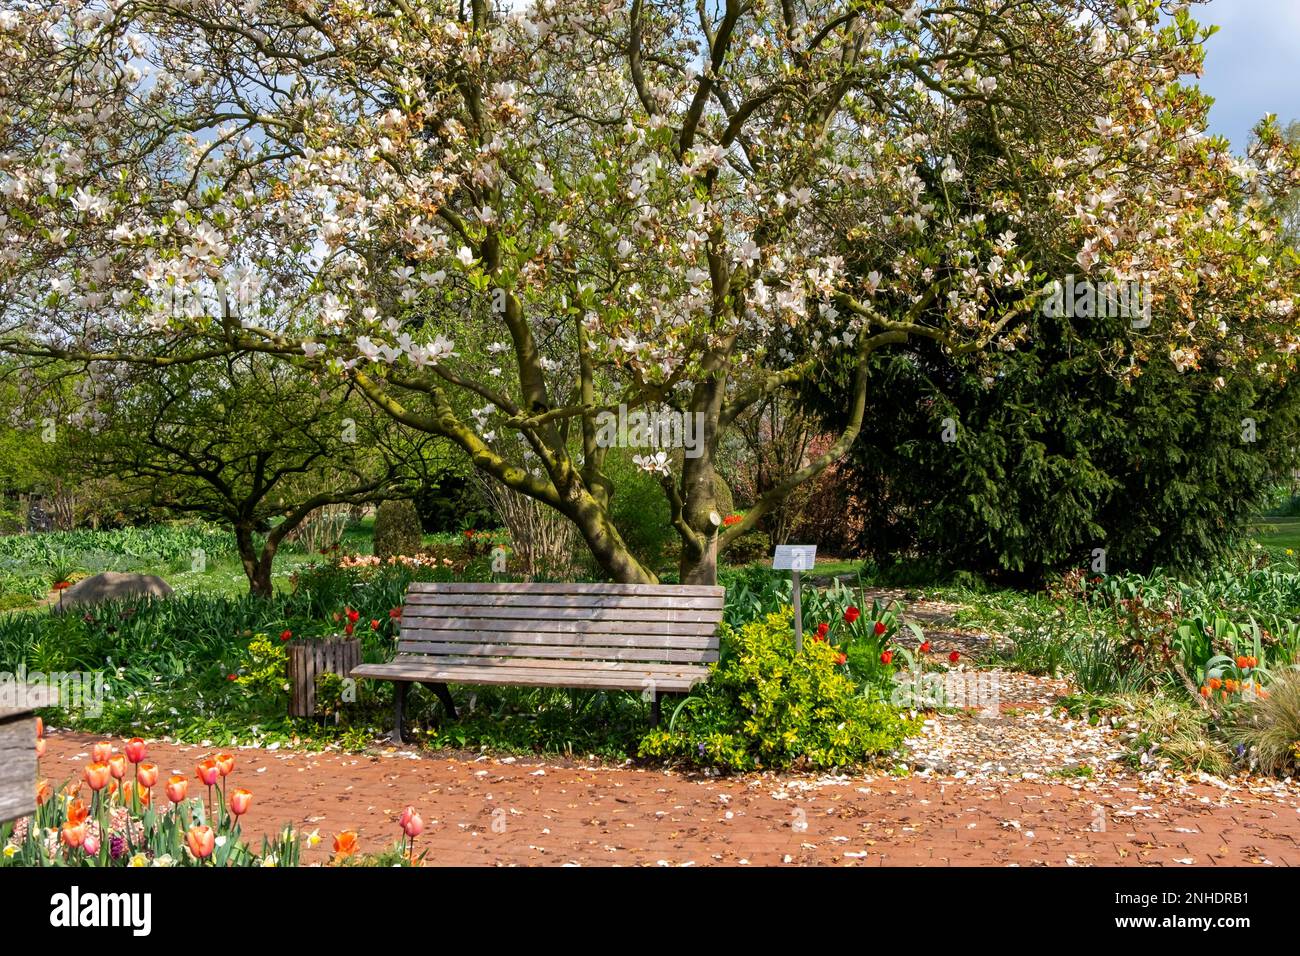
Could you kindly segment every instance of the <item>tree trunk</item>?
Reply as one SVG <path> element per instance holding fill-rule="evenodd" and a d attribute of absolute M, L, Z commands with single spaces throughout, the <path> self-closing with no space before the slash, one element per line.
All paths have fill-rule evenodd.
<path fill-rule="evenodd" d="M 642 565 L 630 551 L 605 510 L 600 507 L 590 495 L 583 493 L 569 514 L 601 569 L 616 583 L 658 584 L 657 576 Z"/>
<path fill-rule="evenodd" d="M 266 598 L 271 597 L 273 592 L 271 575 L 272 565 L 275 549 L 266 545 L 259 555 L 255 542 L 253 528 L 246 526 L 236 526 L 236 542 L 242 565 L 249 583 L 250 595 Z"/>
<path fill-rule="evenodd" d="M 683 548 L 679 565 L 679 579 L 681 584 L 702 585 L 717 585 L 717 535 L 715 531 L 708 535 L 708 545 L 697 555 L 688 555 L 687 549 Z"/>

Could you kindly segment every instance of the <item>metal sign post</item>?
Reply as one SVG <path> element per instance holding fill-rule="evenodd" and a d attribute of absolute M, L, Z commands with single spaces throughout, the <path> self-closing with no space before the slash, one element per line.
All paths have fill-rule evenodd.
<path fill-rule="evenodd" d="M 772 567 L 776 570 L 790 570 L 792 574 L 792 607 L 794 619 L 796 653 L 802 653 L 803 638 L 801 600 L 801 572 L 812 568 L 815 563 L 816 545 L 777 545 L 774 553 Z"/>

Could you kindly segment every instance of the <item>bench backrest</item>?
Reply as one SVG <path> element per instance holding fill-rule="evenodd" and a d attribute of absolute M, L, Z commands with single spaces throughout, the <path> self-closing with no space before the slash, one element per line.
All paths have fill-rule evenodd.
<path fill-rule="evenodd" d="M 719 639 L 716 630 L 723 613 L 724 588 L 711 586 L 671 585 L 505 583 L 415 583 L 410 586 L 402 614 L 398 654 L 461 658 L 552 658 L 568 660 L 693 663 L 703 664 L 718 660 Z"/>

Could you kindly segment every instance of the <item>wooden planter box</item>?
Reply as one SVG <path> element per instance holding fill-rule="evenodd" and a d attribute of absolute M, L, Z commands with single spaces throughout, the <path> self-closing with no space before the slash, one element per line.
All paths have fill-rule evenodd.
<path fill-rule="evenodd" d="M 0 685 L 0 823 L 30 815 L 36 811 L 37 758 L 36 753 L 36 721 L 34 709 L 54 704 L 54 695 L 49 687 L 42 685 L 22 686 L 10 683 Z"/>
<path fill-rule="evenodd" d="M 361 644 L 358 638 L 333 638 L 325 640 L 295 641 L 288 644 L 288 680 L 290 687 L 289 715 L 296 717 L 316 717 L 316 680 L 319 674 L 333 673 L 346 678 L 362 661 Z"/>

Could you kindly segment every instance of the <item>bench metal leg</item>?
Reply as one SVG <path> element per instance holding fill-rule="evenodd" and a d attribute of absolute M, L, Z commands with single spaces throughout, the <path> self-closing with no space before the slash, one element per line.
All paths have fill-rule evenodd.
<path fill-rule="evenodd" d="M 452 697 L 446 683 L 426 683 L 422 684 L 434 693 L 441 702 L 450 718 L 454 720 L 458 718 L 457 711 Z"/>
<path fill-rule="evenodd" d="M 403 719 L 406 700 L 410 687 L 410 683 L 405 681 L 397 681 L 394 687 L 394 727 L 391 739 L 396 744 L 404 744 L 403 733 Z"/>
<path fill-rule="evenodd" d="M 652 698 L 651 705 L 651 726 L 655 728 L 659 726 L 661 718 L 661 707 L 659 695 L 655 693 Z"/>

